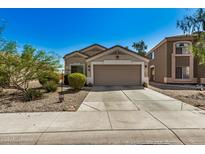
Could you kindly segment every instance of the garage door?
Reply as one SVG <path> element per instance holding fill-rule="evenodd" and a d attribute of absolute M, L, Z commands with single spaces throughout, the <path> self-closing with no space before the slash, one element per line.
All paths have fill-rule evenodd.
<path fill-rule="evenodd" d="M 140 85 L 141 83 L 141 65 L 94 65 L 94 84 L 97 85 Z"/>

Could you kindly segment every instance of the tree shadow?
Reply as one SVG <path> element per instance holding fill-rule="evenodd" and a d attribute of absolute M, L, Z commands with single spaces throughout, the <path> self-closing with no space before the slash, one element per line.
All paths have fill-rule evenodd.
<path fill-rule="evenodd" d="M 23 93 L 23 92 L 17 90 L 15 89 L 9 88 L 6 90 L 11 89 L 14 91 L 12 92 L 4 92 L 4 93 L 0 95 L 0 103 L 7 104 L 5 103 L 18 102 L 30 102 L 26 100 L 25 101 L 25 97 Z M 37 87 L 33 88 L 29 88 L 31 89 L 38 90 L 42 92 L 42 94 L 47 93 L 42 87 Z M 46 98 L 47 97 L 43 95 L 43 96 L 40 97 L 33 100 L 32 101 L 38 100 Z"/>

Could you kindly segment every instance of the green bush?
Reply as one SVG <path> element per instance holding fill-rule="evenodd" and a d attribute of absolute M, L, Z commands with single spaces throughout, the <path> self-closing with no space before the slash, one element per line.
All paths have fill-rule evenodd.
<path fill-rule="evenodd" d="M 9 79 L 5 74 L 1 74 L 0 77 L 0 87 L 5 87 L 9 86 Z"/>
<path fill-rule="evenodd" d="M 53 81 L 57 84 L 58 84 L 60 80 L 59 75 L 59 74 L 55 72 L 50 71 L 48 72 L 44 72 L 39 75 L 39 81 L 41 85 L 43 85 L 49 81 Z"/>
<path fill-rule="evenodd" d="M 43 94 L 42 93 L 41 91 L 33 89 L 28 89 L 24 94 L 24 100 L 26 101 L 30 101 L 35 100 L 41 98 Z"/>
<path fill-rule="evenodd" d="M 68 78 L 69 84 L 72 88 L 80 90 L 78 89 L 81 89 L 85 84 L 86 80 L 86 76 L 84 74 L 78 73 L 73 73 L 69 75 Z"/>
<path fill-rule="evenodd" d="M 55 92 L 57 90 L 58 86 L 58 84 L 56 82 L 52 81 L 47 81 L 47 82 L 43 84 L 43 88 L 48 92 Z"/>

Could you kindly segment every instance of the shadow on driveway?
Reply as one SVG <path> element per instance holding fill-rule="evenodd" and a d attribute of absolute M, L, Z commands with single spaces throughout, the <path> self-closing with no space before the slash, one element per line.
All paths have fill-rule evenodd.
<path fill-rule="evenodd" d="M 129 90 L 142 90 L 145 88 L 142 86 L 94 86 L 91 91 L 98 92 L 102 92 L 106 91 L 106 92 L 110 91 L 114 91 Z"/>

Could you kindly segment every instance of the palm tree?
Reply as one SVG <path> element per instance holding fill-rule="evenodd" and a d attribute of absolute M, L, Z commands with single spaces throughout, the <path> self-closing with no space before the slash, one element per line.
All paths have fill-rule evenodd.
<path fill-rule="evenodd" d="M 147 48 L 147 46 L 143 40 L 142 40 L 138 42 L 134 42 L 132 46 L 138 53 L 139 55 L 144 56 L 145 56 Z"/>

